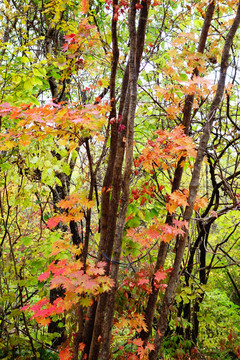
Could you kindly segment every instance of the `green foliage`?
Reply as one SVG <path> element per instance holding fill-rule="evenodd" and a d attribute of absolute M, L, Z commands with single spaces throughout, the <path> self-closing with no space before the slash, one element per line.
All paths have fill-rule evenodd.
<path fill-rule="evenodd" d="M 16 360 L 14 359 L 22 360 L 27 359 L 31 360 L 34 359 L 34 355 L 33 357 L 32 352 L 29 348 L 29 350 L 21 346 L 16 346 L 15 349 L 14 349 L 10 351 L 0 350 L 0 359 L 3 360 Z M 36 351 L 37 359 L 42 360 L 59 360 L 59 358 L 58 354 L 42 347 L 36 347 Z"/>
<path fill-rule="evenodd" d="M 214 289 L 206 292 L 205 300 L 202 305 L 198 316 L 201 324 L 201 328 L 200 333 L 199 340 L 202 346 L 203 347 L 219 349 L 223 343 L 227 341 L 228 337 L 231 332 L 235 334 L 236 340 L 240 338 L 240 307 L 232 302 L 229 298 L 224 290 Z M 237 341 L 235 345 L 239 345 Z"/>

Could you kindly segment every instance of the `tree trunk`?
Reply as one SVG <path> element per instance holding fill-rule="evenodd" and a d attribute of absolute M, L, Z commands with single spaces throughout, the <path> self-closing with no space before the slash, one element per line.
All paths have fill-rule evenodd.
<path fill-rule="evenodd" d="M 212 103 L 200 141 L 194 166 L 191 181 L 189 187 L 188 205 L 185 210 L 183 217 L 189 224 L 192 216 L 194 204 L 199 186 L 201 168 L 203 159 L 206 152 L 207 146 L 210 136 L 212 127 L 215 117 L 216 112 L 221 102 L 224 92 L 230 50 L 232 43 L 240 22 L 240 3 L 239 3 L 234 21 L 226 37 L 226 38 L 222 54 L 220 74 L 216 94 Z M 158 329 L 154 344 L 156 349 L 150 353 L 150 360 L 156 360 L 159 352 L 160 348 L 168 323 L 168 318 L 169 308 L 175 293 L 176 285 L 179 279 L 179 271 L 188 239 L 188 229 L 185 229 L 185 236 L 179 236 L 176 243 L 176 254 L 173 269 L 171 273 L 166 291 L 164 297 L 160 314 L 160 318 L 158 324 Z"/>
<path fill-rule="evenodd" d="M 145 320 L 148 331 L 141 331 L 141 340 L 147 341 L 151 334 L 152 324 L 156 307 L 157 300 L 159 292 L 159 288 L 155 288 L 152 281 L 152 291 L 149 297 L 147 306 L 145 312 Z M 208 6 L 201 33 L 200 37 L 197 52 L 203 53 L 205 49 L 207 38 L 215 7 L 215 1 L 211 1 Z M 193 105 L 194 95 L 186 95 L 183 111 L 183 119 L 182 124 L 184 127 L 184 131 L 186 135 L 188 135 L 191 121 L 192 107 Z M 155 267 L 155 272 L 159 270 L 159 268 L 164 266 L 167 254 L 168 248 L 168 244 L 161 241 L 158 253 L 157 260 Z M 181 158 L 178 163 L 176 170 L 175 170 L 173 182 L 171 191 L 173 192 L 179 189 L 183 173 L 183 168 L 181 164 L 186 158 Z M 166 224 L 171 225 L 173 218 L 169 213 L 166 218 Z M 196 67 L 193 72 L 192 76 L 197 76 L 199 72 Z"/>

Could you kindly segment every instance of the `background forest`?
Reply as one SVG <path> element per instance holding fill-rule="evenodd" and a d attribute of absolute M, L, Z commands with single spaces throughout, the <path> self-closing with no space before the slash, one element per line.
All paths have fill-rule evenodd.
<path fill-rule="evenodd" d="M 0 359 L 85 360 L 130 359 L 179 359 L 240 359 L 240 149 L 240 30 L 240 6 L 237 0 L 153 0 L 1 0 L 0 7 L 0 280 Z"/>

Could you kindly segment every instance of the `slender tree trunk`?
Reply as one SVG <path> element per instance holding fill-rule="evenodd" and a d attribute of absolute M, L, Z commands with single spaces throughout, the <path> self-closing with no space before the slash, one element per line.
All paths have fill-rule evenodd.
<path fill-rule="evenodd" d="M 135 26 L 136 6 L 136 2 L 132 0 L 131 4 L 129 18 L 130 55 L 129 64 L 129 91 L 130 95 L 129 114 L 126 145 L 125 168 L 123 177 L 122 192 L 120 204 L 120 208 L 116 232 L 115 246 L 114 247 L 112 268 L 111 272 L 111 276 L 115 283 L 115 285 L 111 290 L 108 297 L 108 303 L 109 305 L 106 311 L 106 316 L 104 325 L 102 349 L 100 357 L 101 360 L 109 359 L 111 333 L 113 321 L 116 295 L 118 286 L 117 284 L 118 280 L 119 262 L 121 253 L 124 228 L 128 204 L 129 198 L 130 179 L 133 157 L 134 122 L 137 102 L 137 83 L 141 54 L 138 49 L 142 49 L 144 44 L 149 4 L 146 2 L 143 3 L 143 9 L 140 16 L 140 22 L 139 27 L 142 30 L 137 32 L 141 37 L 137 36 Z"/>
<path fill-rule="evenodd" d="M 122 88 L 119 115 L 123 115 L 119 126 L 117 148 L 112 175 L 112 186 L 111 199 L 108 203 L 108 207 L 105 216 L 104 220 L 107 225 L 105 232 L 101 227 L 101 234 L 99 260 L 106 260 L 106 257 L 111 258 L 113 249 L 114 242 L 117 242 L 116 247 L 119 254 L 114 256 L 120 256 L 122 239 L 129 195 L 129 184 L 131 171 L 133 151 L 133 133 L 137 93 L 137 82 L 145 36 L 149 4 L 143 1 L 138 26 L 138 31 L 135 31 L 136 1 L 132 0 L 129 18 L 130 50 L 130 56 L 124 78 L 127 79 L 127 86 L 125 81 L 123 81 Z M 90 350 L 88 358 L 92 360 L 97 358 L 100 348 L 99 337 L 102 333 L 105 322 L 105 317 L 106 305 L 110 303 L 108 299 L 108 294 L 102 294 L 99 298 L 96 308 L 92 338 Z M 109 310 L 111 312 L 110 319 L 107 323 L 111 330 L 113 318 L 115 298 L 114 293 Z M 109 348 L 110 344 L 105 335 L 105 344 L 103 347 L 109 354 Z M 109 261 L 106 266 L 106 273 L 109 274 L 110 265 Z M 125 171 L 122 177 L 122 171 L 124 160 L 125 157 Z M 117 278 L 118 269 L 114 272 L 113 278 Z M 101 355 L 102 359 L 109 357 L 105 353 Z M 120 202 L 121 203 L 120 214 L 118 214 Z M 125 147 L 127 148 L 125 156 Z M 117 228 L 117 221 L 119 222 Z"/>
<path fill-rule="evenodd" d="M 147 341 L 151 333 L 152 325 L 153 320 L 156 307 L 157 300 L 159 292 L 159 288 L 154 287 L 153 281 L 152 284 L 152 291 L 149 297 L 147 306 L 145 312 L 145 320 L 148 331 L 141 331 L 141 339 Z M 203 26 L 201 32 L 197 52 L 203 53 L 205 49 L 207 38 L 215 7 L 215 1 L 210 1 L 207 10 Z M 191 121 L 192 107 L 193 105 L 194 95 L 186 95 L 185 102 L 183 110 L 183 119 L 182 123 L 184 127 L 184 131 L 186 135 L 188 135 Z M 155 272 L 159 270 L 159 268 L 164 266 L 167 254 L 168 248 L 168 244 L 161 241 L 158 253 L 157 260 L 155 267 Z M 178 163 L 176 170 L 175 170 L 172 188 L 172 192 L 176 191 L 180 186 L 181 181 L 183 172 L 183 168 L 181 164 L 186 158 L 181 158 Z M 170 225 L 173 219 L 171 215 L 167 214 L 166 223 Z M 197 76 L 199 72 L 197 68 L 195 68 L 192 76 Z"/>
<path fill-rule="evenodd" d="M 196 159 L 194 165 L 191 181 L 189 187 L 189 192 L 188 205 L 185 210 L 183 217 L 189 224 L 190 222 L 196 197 L 199 186 L 201 168 L 203 159 L 206 152 L 207 146 L 210 136 L 216 112 L 221 102 L 224 92 L 230 49 L 235 35 L 240 23 L 240 3 L 239 3 L 234 21 L 226 37 L 226 38 L 222 54 L 220 74 L 216 94 L 212 103 L 200 141 Z M 185 236 L 179 236 L 176 245 L 176 254 L 173 269 L 169 279 L 168 286 L 165 293 L 160 314 L 160 318 L 158 324 L 158 329 L 154 344 L 156 349 L 150 353 L 149 360 L 155 360 L 157 359 L 160 348 L 168 323 L 169 308 L 173 298 L 179 277 L 179 271 L 188 239 L 188 229 L 185 229 Z"/>

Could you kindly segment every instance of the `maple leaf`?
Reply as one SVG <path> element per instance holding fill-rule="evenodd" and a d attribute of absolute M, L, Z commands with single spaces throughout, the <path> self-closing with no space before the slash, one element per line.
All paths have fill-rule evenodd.
<path fill-rule="evenodd" d="M 188 205 L 187 200 L 187 195 L 183 193 L 179 190 L 177 190 L 175 191 L 169 195 L 171 200 L 175 201 L 178 205 L 178 206 L 180 205 L 184 206 L 184 207 Z"/>
<path fill-rule="evenodd" d="M 160 230 L 159 229 L 155 229 L 154 226 L 152 226 L 148 229 L 146 229 L 146 232 L 149 237 L 149 238 L 154 239 L 155 239 L 159 238 L 160 234 Z"/>
<path fill-rule="evenodd" d="M 42 326 L 48 326 L 50 324 L 51 320 L 50 318 L 43 318 L 37 317 L 36 320 L 38 323 L 39 324 Z"/>
<path fill-rule="evenodd" d="M 94 301 L 90 298 L 88 297 L 85 297 L 81 298 L 79 302 L 81 306 L 85 307 L 89 307 L 93 302 Z"/>
<path fill-rule="evenodd" d="M 67 222 L 74 221 L 81 221 L 84 217 L 84 213 L 82 212 L 78 212 L 80 211 L 76 210 L 76 213 L 73 213 L 71 210 L 70 213 L 67 219 Z"/>
<path fill-rule="evenodd" d="M 145 321 L 144 315 L 142 314 L 136 313 L 132 313 L 131 315 L 132 317 L 129 322 L 129 323 L 133 329 L 139 333 L 143 330 L 142 329 L 145 331 L 147 331 L 147 327 Z"/>
<path fill-rule="evenodd" d="M 217 218 L 218 216 L 217 212 L 213 211 L 211 211 L 211 213 L 213 216 L 213 217 Z"/>
<path fill-rule="evenodd" d="M 62 49 L 64 52 L 68 50 L 69 46 L 69 44 L 67 43 L 65 43 L 62 45 Z"/>
<path fill-rule="evenodd" d="M 118 329 L 123 329 L 128 327 L 129 325 L 129 320 L 124 317 L 119 317 L 118 319 L 118 323 L 117 321 L 115 325 Z"/>
<path fill-rule="evenodd" d="M 104 275 L 105 271 L 105 269 L 100 267 L 96 267 L 88 269 L 87 268 L 87 273 L 93 275 Z"/>
<path fill-rule="evenodd" d="M 155 273 L 155 274 L 154 276 L 156 281 L 160 282 L 161 281 L 165 279 L 166 277 L 166 272 L 160 269 Z"/>
<path fill-rule="evenodd" d="M 153 351 L 155 348 L 154 344 L 152 344 L 148 342 L 146 346 L 146 347 L 149 351 Z"/>
<path fill-rule="evenodd" d="M 78 347 L 79 351 L 83 351 L 85 347 L 85 344 L 84 343 L 80 343 L 79 345 L 79 349 Z"/>
<path fill-rule="evenodd" d="M 39 313 L 37 312 L 44 306 L 48 304 L 49 304 L 49 299 L 45 298 L 42 298 L 42 299 L 37 302 L 37 303 L 30 307 L 30 310 L 35 313 Z"/>
<path fill-rule="evenodd" d="M 184 228 L 188 229 L 188 223 L 185 219 L 184 221 L 175 219 L 173 221 L 174 226 L 176 226 L 178 228 Z"/>
<path fill-rule="evenodd" d="M 72 360 L 72 353 L 70 348 L 68 347 L 60 351 L 59 355 L 59 359 L 62 360 Z"/>
<path fill-rule="evenodd" d="M 95 265 L 99 268 L 104 268 L 105 267 L 107 263 L 104 261 L 100 261 Z"/>
<path fill-rule="evenodd" d="M 149 280 L 145 278 L 143 278 L 139 280 L 138 283 L 139 285 L 148 284 L 149 282 Z"/>
<path fill-rule="evenodd" d="M 97 282 L 89 278 L 89 279 L 85 281 L 83 285 L 85 290 L 92 290 L 97 286 Z"/>
<path fill-rule="evenodd" d="M 66 35 L 64 35 L 63 38 L 69 43 L 73 42 L 75 38 L 76 34 L 70 33 L 72 34 Z"/>
<path fill-rule="evenodd" d="M 49 288 L 52 289 L 56 288 L 62 285 L 64 287 L 65 287 L 64 285 L 66 281 L 66 278 L 63 276 L 58 276 L 54 277 L 51 281 L 51 284 Z"/>
<path fill-rule="evenodd" d="M 186 192 L 178 190 L 177 190 L 172 193 L 168 195 L 169 199 L 166 205 L 166 208 L 171 215 L 179 206 L 187 207 L 188 203 L 187 201 L 188 195 Z"/>
<path fill-rule="evenodd" d="M 139 338 L 136 339 L 135 340 L 134 338 L 133 343 L 138 346 L 142 346 L 144 343 L 144 341 Z"/>
<path fill-rule="evenodd" d="M 178 206 L 177 203 L 173 202 L 174 201 L 170 201 L 166 204 L 166 208 L 169 213 L 172 214 L 174 213 Z"/>
<path fill-rule="evenodd" d="M 197 195 L 194 206 L 194 210 L 197 211 L 198 209 L 206 207 L 208 204 L 208 199 L 205 197 L 199 198 Z"/>
<path fill-rule="evenodd" d="M 42 281 L 46 280 L 49 276 L 50 275 L 50 271 L 48 269 L 47 271 L 43 273 L 40 275 L 39 274 L 38 280 L 42 282 Z"/>
<path fill-rule="evenodd" d="M 47 225 L 50 230 L 51 229 L 57 226 L 61 220 L 61 216 L 59 215 L 53 217 L 49 219 L 48 218 Z"/>

